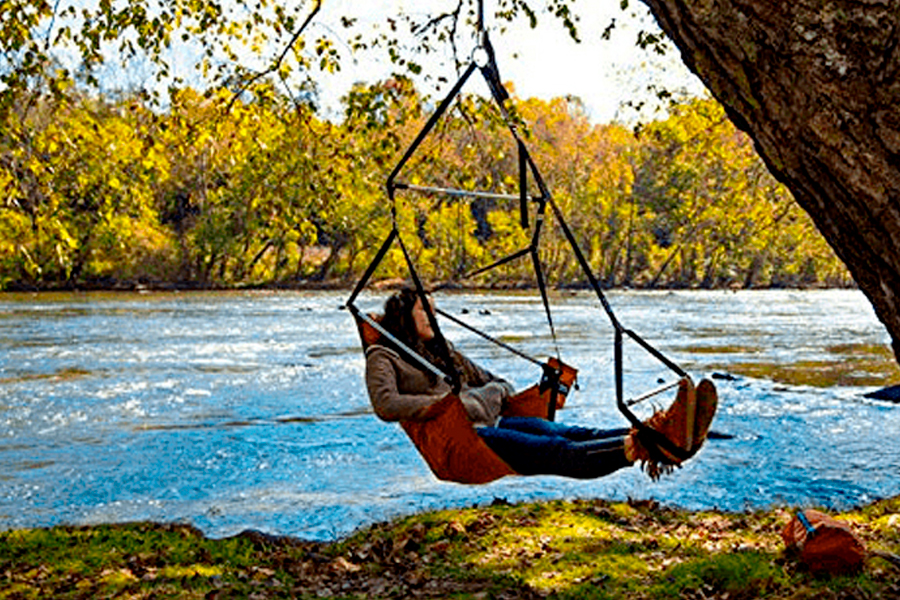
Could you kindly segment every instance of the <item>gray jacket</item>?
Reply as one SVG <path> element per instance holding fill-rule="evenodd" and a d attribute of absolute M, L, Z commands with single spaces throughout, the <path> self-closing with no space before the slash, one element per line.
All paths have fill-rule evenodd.
<path fill-rule="evenodd" d="M 451 386 L 441 379 L 432 382 L 424 371 L 410 364 L 393 349 L 376 344 L 369 347 L 366 352 L 366 381 L 371 403 L 377 416 L 386 421 L 419 420 L 430 406 L 451 392 Z M 451 348 L 455 361 L 462 363 L 467 379 L 460 392 L 459 396 L 471 421 L 477 426 L 494 425 L 506 400 L 515 392 L 511 384 L 476 365 L 462 354 Z"/>

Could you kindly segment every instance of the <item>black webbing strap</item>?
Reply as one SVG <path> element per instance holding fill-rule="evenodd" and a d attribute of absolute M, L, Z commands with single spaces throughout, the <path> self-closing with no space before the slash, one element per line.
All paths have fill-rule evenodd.
<path fill-rule="evenodd" d="M 436 307 L 435 312 L 445 318 L 475 334 L 508 351 L 522 358 L 542 367 L 547 366 L 543 362 L 482 331 L 459 318 Z"/>
<path fill-rule="evenodd" d="M 547 411 L 547 419 L 551 421 L 555 420 L 557 399 L 560 392 L 560 379 L 563 369 L 554 367 L 550 364 L 539 360 L 495 338 L 449 313 L 440 309 L 436 309 L 436 313 L 477 335 L 532 363 L 540 366 L 542 370 L 542 376 L 539 386 L 539 392 L 542 393 L 548 389 L 551 391 L 548 402 Z"/>
<path fill-rule="evenodd" d="M 667 452 L 682 461 L 692 456 L 694 452 L 688 452 L 677 446 L 664 435 L 644 424 L 630 409 L 624 400 L 623 367 L 623 357 L 624 335 L 628 336 L 680 377 L 686 377 L 687 373 L 679 366 L 661 353 L 633 331 L 622 326 L 618 320 L 562 214 L 559 208 L 551 198 L 549 202 L 556 218 L 583 271 L 605 310 L 614 329 L 614 354 L 615 386 L 617 405 L 620 411 L 638 431 L 639 437 L 654 459 L 660 462 L 672 462 L 659 449 L 663 448 Z"/>
<path fill-rule="evenodd" d="M 517 144 L 519 163 L 520 220 L 523 228 L 528 228 L 528 210 L 527 175 L 529 168 L 542 196 L 537 199 L 536 223 L 529 248 L 521 252 L 517 252 L 478 271 L 482 272 L 510 261 L 523 255 L 527 252 L 531 257 L 537 283 L 558 357 L 559 353 L 558 344 L 544 276 L 539 254 L 539 242 L 543 224 L 546 204 L 550 196 L 541 176 L 505 107 L 505 103 L 510 97 L 500 78 L 492 45 L 486 33 L 483 37 L 483 46 L 488 58 L 487 64 L 479 67 L 486 82 L 510 132 Z"/>
<path fill-rule="evenodd" d="M 552 316 L 547 288 L 538 252 L 538 248 L 532 245 L 530 252 L 536 279 L 551 334 L 557 354 L 557 358 L 559 358 L 559 348 Z"/>
<path fill-rule="evenodd" d="M 494 50 L 486 31 L 482 34 L 482 47 L 487 56 L 487 61 L 485 65 L 479 67 L 481 70 L 485 80 L 489 87 L 495 100 L 505 109 L 504 104 L 510 97 L 502 82 L 497 65 Z"/>
<path fill-rule="evenodd" d="M 685 377 L 687 373 L 680 367 L 669 359 L 635 332 L 622 326 L 612 309 L 600 285 L 578 244 L 573 233 L 555 202 L 551 198 L 550 205 L 562 231 L 569 243 L 581 268 L 591 285 L 617 334 L 616 345 L 622 345 L 622 334 L 627 335 L 658 360 L 681 377 Z M 617 396 L 621 396 L 617 390 Z"/>
<path fill-rule="evenodd" d="M 434 313 L 428 300 L 427 294 L 415 268 L 414 264 L 406 246 L 403 242 L 402 237 L 398 235 L 397 239 L 405 259 L 411 277 L 434 334 L 440 359 L 443 363 L 444 371 L 450 375 L 453 394 L 458 394 L 461 388 L 461 382 L 459 374 L 453 362 L 448 342 L 441 332 Z"/>
<path fill-rule="evenodd" d="M 541 200 L 545 201 L 550 196 L 521 136 L 515 124 L 511 118 L 505 104 L 510 98 L 509 94 L 502 82 L 491 43 L 485 31 L 483 38 L 483 46 L 488 58 L 487 63 L 479 68 L 502 115 L 504 122 L 517 144 L 519 177 L 520 222 L 523 229 L 527 229 L 529 225 L 528 210 L 528 171 L 530 170 L 541 192 Z"/>
<path fill-rule="evenodd" d="M 637 434 L 642 444 L 649 452 L 653 460 L 663 463 L 670 463 L 671 459 L 661 452 L 660 447 L 670 454 L 680 460 L 685 460 L 693 455 L 695 451 L 689 452 L 677 446 L 663 434 L 646 425 L 629 409 L 624 400 L 623 369 L 623 334 L 625 330 L 618 326 L 615 331 L 614 346 L 615 384 L 618 408 L 622 413 L 637 430 Z"/>
<path fill-rule="evenodd" d="M 510 130 L 513 136 L 514 135 L 522 150 L 525 157 L 525 160 L 531 172 L 533 178 L 540 191 L 541 198 L 544 202 L 551 200 L 551 195 L 545 183 L 541 174 L 528 151 L 526 146 L 519 136 L 515 128 L 510 123 Z"/>
<path fill-rule="evenodd" d="M 616 317 L 599 284 L 557 205 L 551 199 L 550 204 L 564 234 L 573 250 L 580 265 L 607 314 L 617 334 L 616 345 L 622 345 L 622 334 L 627 335 L 671 370 L 681 377 L 685 377 L 687 373 L 679 366 L 661 353 L 632 330 L 624 328 Z M 617 396 L 621 396 L 617 389 Z"/>
<path fill-rule="evenodd" d="M 555 368 L 549 364 L 544 364 L 542 376 L 539 386 L 539 392 L 542 393 L 548 389 L 550 390 L 550 394 L 547 407 L 547 419 L 551 421 L 555 421 L 557 399 L 560 392 L 560 378 L 563 370 Z"/>
<path fill-rule="evenodd" d="M 399 234 L 395 224 L 391 230 L 375 257 L 368 267 L 362 278 L 357 284 L 347 302 L 347 306 L 352 306 L 357 297 L 365 287 L 376 269 L 381 262 L 388 251 L 394 240 Z"/>
<path fill-rule="evenodd" d="M 390 174 L 387 180 L 387 187 L 391 198 L 393 198 L 394 182 L 399 173 L 418 148 L 421 143 L 430 132 L 458 94 L 477 66 L 473 61 L 468 67 L 448 94 L 442 101 Z"/>
<path fill-rule="evenodd" d="M 637 343 L 646 351 L 675 373 L 680 377 L 686 377 L 687 373 L 678 365 L 664 355 L 635 332 L 630 329 L 623 329 L 623 333 L 625 334 Z"/>
<path fill-rule="evenodd" d="M 627 335 L 671 370 L 681 377 L 688 375 L 682 368 L 666 357 L 633 331 L 622 326 L 616 317 L 609 303 L 580 248 L 557 205 L 551 199 L 549 203 L 565 236 L 573 250 L 580 265 L 607 314 L 616 332 L 616 345 L 620 353 L 623 334 Z M 621 391 L 617 384 L 617 396 L 621 399 Z M 617 365 L 621 362 L 617 354 Z"/>
<path fill-rule="evenodd" d="M 550 204 L 556 218 L 580 265 L 582 270 L 588 279 L 591 286 L 597 295 L 615 330 L 619 332 L 622 328 L 593 273 L 592 269 L 583 254 L 573 234 L 569 228 L 561 212 L 556 203 L 551 200 Z"/>
<path fill-rule="evenodd" d="M 520 224 L 523 229 L 527 229 L 529 225 L 528 212 L 527 174 L 527 149 L 522 141 L 517 138 L 518 155 L 519 163 L 519 185 L 520 207 Z"/>
<path fill-rule="evenodd" d="M 357 321 L 364 321 L 390 342 L 394 348 L 412 362 L 418 363 L 453 386 L 454 382 L 458 380 L 458 376 L 454 379 L 455 370 L 451 369 L 449 374 L 441 370 L 397 338 L 383 327 L 379 323 L 362 312 L 355 304 L 356 299 L 366 285 L 376 269 L 381 263 L 395 240 L 399 240 L 405 253 L 396 225 L 391 230 L 361 279 L 357 284 L 345 305 Z M 439 331 L 432 325 L 435 331 Z"/>
<path fill-rule="evenodd" d="M 537 221 L 530 245 L 496 261 L 486 266 L 476 269 L 461 276 L 462 280 L 471 278 L 501 266 L 526 255 L 532 255 L 533 263 L 539 265 L 536 254 L 543 225 L 543 221 L 547 202 L 551 197 L 524 143 L 519 137 L 515 129 L 511 127 L 510 131 L 516 140 L 519 152 L 520 186 L 520 218 L 523 229 L 528 227 L 528 213 L 527 174 L 529 169 L 542 195 L 533 199 L 538 205 L 536 212 Z M 536 267 L 538 278 L 542 278 L 540 267 Z M 545 306 L 549 305 L 545 301 Z"/>
<path fill-rule="evenodd" d="M 465 279 L 477 276 L 498 267 L 506 264 L 530 253 L 532 248 L 526 247 L 512 254 L 498 260 L 493 263 L 470 272 L 463 275 L 461 278 Z"/>

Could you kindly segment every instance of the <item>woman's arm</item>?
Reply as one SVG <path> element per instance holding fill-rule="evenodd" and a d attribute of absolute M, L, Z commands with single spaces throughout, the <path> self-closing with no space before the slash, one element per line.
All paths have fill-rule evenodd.
<path fill-rule="evenodd" d="M 496 376 L 487 370 L 477 365 L 462 354 L 454 350 L 455 360 L 458 367 L 465 372 L 466 384 L 460 392 L 460 397 L 472 422 L 481 425 L 492 425 L 496 422 L 507 399 L 515 393 L 513 386 L 506 380 Z"/>
<path fill-rule="evenodd" d="M 506 397 L 513 395 L 515 390 L 511 383 L 504 379 L 495 375 L 472 361 L 466 356 L 454 349 L 452 349 L 454 356 L 454 361 L 459 369 L 464 372 L 467 383 L 470 388 L 490 387 Z"/>
<path fill-rule="evenodd" d="M 366 369 L 366 382 L 371 403 L 377 416 L 385 421 L 420 420 L 424 418 L 429 407 L 443 398 L 450 392 L 450 386 L 441 381 L 432 384 L 424 373 L 407 364 L 397 355 L 383 348 L 374 348 L 367 354 Z M 402 377 L 410 390 L 399 391 L 398 379 Z"/>

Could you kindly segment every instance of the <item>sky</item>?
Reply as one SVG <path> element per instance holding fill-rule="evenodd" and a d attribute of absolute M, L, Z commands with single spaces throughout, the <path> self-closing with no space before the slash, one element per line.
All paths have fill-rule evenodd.
<path fill-rule="evenodd" d="M 636 120 L 636 112 L 622 106 L 623 102 L 648 99 L 647 85 L 660 85 L 672 90 L 684 90 L 691 95 L 703 95 L 704 88 L 697 78 L 686 69 L 674 45 L 664 57 L 638 48 L 635 44 L 639 30 L 659 31 L 644 4 L 635 0 L 623 11 L 618 0 L 574 0 L 573 9 L 582 18 L 579 24 L 581 43 L 575 42 L 556 19 L 547 14 L 539 15 L 539 26 L 533 30 L 523 18 L 504 31 L 508 25 L 493 18 L 497 0 L 484 0 L 485 18 L 503 82 L 510 84 L 518 97 L 547 99 L 571 95 L 581 98 L 592 121 L 601 122 Z M 310 33 L 313 37 L 322 32 L 347 36 L 340 24 L 340 16 L 347 15 L 358 17 L 357 29 L 367 31 L 382 27 L 387 17 L 402 13 L 429 16 L 452 10 L 458 0 L 326 0 L 319 18 Z M 322 90 L 322 100 L 326 108 L 339 106 L 339 98 L 357 81 L 374 82 L 390 75 L 391 66 L 365 56 L 345 62 L 339 75 Z M 455 72 L 436 57 L 428 58 L 411 56 L 432 74 L 443 73 L 451 82 L 456 80 Z M 459 44 L 467 48 L 471 45 L 472 29 L 459 34 Z M 614 18 L 616 25 L 610 40 L 602 40 L 601 35 Z M 420 83 L 423 92 L 434 94 L 433 90 Z"/>
<path fill-rule="evenodd" d="M 579 26 L 580 43 L 572 39 L 559 21 L 547 13 L 538 13 L 539 24 L 533 30 L 523 16 L 511 24 L 493 17 L 499 0 L 484 0 L 485 18 L 503 82 L 520 98 L 549 99 L 566 96 L 580 97 L 590 119 L 596 123 L 620 122 L 628 123 L 660 117 L 658 101 L 638 113 L 623 103 L 653 100 L 647 88 L 651 85 L 693 96 L 704 95 L 704 86 L 682 63 L 677 49 L 672 45 L 664 56 L 636 47 L 639 31 L 659 31 L 646 6 L 638 0 L 630 0 L 626 10 L 620 8 L 621 0 L 570 0 L 572 10 L 580 17 Z M 374 31 L 385 31 L 387 19 L 404 14 L 413 15 L 421 21 L 455 9 L 459 0 L 325 0 L 306 36 L 308 43 L 323 35 L 338 41 L 337 48 L 343 57 L 339 74 L 318 77 L 322 117 L 340 119 L 342 98 L 356 82 L 373 83 L 389 77 L 394 67 L 379 54 L 369 52 L 353 56 L 346 41 L 358 32 L 370 36 Z M 124 71 L 113 65 L 106 79 L 117 89 L 138 89 L 152 85 L 154 67 L 135 60 Z M 405 58 L 419 62 L 432 81 L 440 75 L 452 83 L 459 77 L 448 55 L 416 56 L 411 40 L 400 48 Z M 194 66 L 202 51 L 189 44 L 181 44 L 172 50 L 171 62 L 174 73 L 190 83 L 197 78 Z M 476 33 L 473 26 L 462 24 L 456 38 L 463 57 L 470 57 Z M 420 91 L 435 98 L 443 97 L 447 90 L 437 90 L 421 78 L 415 81 Z M 344 15 L 357 18 L 354 30 L 349 31 L 340 24 Z M 601 35 L 614 19 L 616 25 L 609 40 L 603 40 Z M 534 8 L 545 6 L 549 0 L 529 0 Z M 470 89 L 467 85 L 466 92 L 487 94 L 486 88 Z M 155 85 L 165 97 L 164 82 Z M 477 76 L 470 85 L 484 85 Z M 268 58 L 278 55 L 283 48 L 277 48 Z M 297 18 L 304 18 L 306 13 L 301 10 Z M 248 57 L 248 66 L 257 60 Z"/>

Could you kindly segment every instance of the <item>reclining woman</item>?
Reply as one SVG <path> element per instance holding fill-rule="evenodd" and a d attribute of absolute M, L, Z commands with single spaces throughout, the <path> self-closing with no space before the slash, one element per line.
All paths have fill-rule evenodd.
<path fill-rule="evenodd" d="M 524 475 L 555 475 L 583 479 L 602 477 L 640 461 L 653 479 L 681 464 L 677 458 L 663 451 L 664 461 L 655 461 L 633 428 L 607 430 L 566 425 L 535 417 L 500 417 L 504 404 L 515 393 L 511 384 L 474 363 L 448 343 L 453 365 L 460 377 L 461 387 L 458 395 L 477 433 L 490 449 L 518 473 Z M 386 421 L 421 421 L 429 407 L 451 393 L 451 387 L 444 379 L 408 360 L 388 341 L 379 341 L 366 349 L 366 379 L 369 396 L 376 415 Z M 711 382 L 704 380 L 695 390 L 690 380 L 686 378 L 680 382 L 675 402 L 666 411 L 658 411 L 646 423 L 686 452 L 698 449 L 705 439 L 717 407 L 717 394 Z M 435 335 L 420 296 L 413 289 L 403 289 L 386 300 L 381 325 L 401 342 L 430 362 L 438 365 Z"/>

